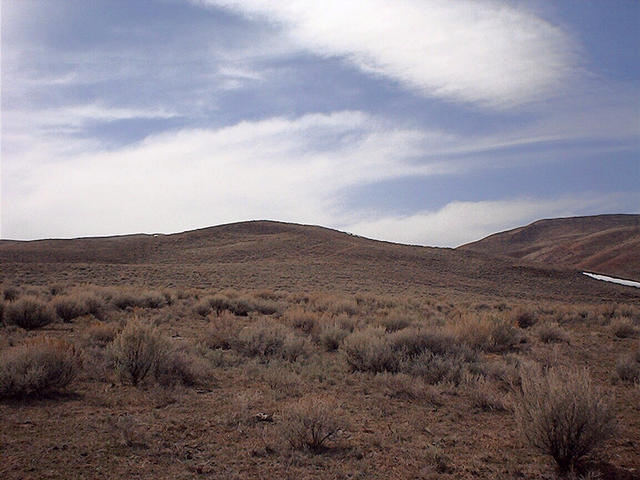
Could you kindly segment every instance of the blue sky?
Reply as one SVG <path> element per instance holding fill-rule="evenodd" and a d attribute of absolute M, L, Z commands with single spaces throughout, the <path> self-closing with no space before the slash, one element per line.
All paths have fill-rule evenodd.
<path fill-rule="evenodd" d="M 454 246 L 542 218 L 601 213 L 640 213 L 640 2 L 629 1 L 542 1 L 371 0 L 367 1 L 165 0 L 19 0 L 2 0 L 2 238 L 22 239 L 178 231 L 249 219 L 270 219 L 323 225 L 375 238 L 414 244 Z"/>

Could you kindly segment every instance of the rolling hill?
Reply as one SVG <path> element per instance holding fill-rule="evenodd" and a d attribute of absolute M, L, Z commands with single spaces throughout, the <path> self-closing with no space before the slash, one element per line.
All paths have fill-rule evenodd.
<path fill-rule="evenodd" d="M 608 285 L 586 278 L 575 271 L 545 266 L 507 257 L 497 258 L 471 250 L 412 246 L 372 240 L 321 227 L 268 221 L 251 221 L 218 226 L 169 235 L 152 235 L 142 234 L 112 237 L 25 241 L 0 240 L 1 280 L 48 283 L 57 281 L 111 285 L 132 284 L 197 288 L 268 288 L 292 291 L 335 290 L 352 293 L 359 292 L 456 296 L 476 296 L 538 298 L 562 298 L 568 294 L 583 299 L 599 298 L 612 300 L 638 297 L 640 293 L 633 289 Z"/>
<path fill-rule="evenodd" d="M 505 256 L 546 265 L 552 267 L 564 267 L 582 270 L 636 280 L 640 279 L 640 215 L 600 215 L 594 216 L 563 218 L 540 220 L 526 226 L 491 235 L 481 240 L 458 247 L 458 250 Z"/>

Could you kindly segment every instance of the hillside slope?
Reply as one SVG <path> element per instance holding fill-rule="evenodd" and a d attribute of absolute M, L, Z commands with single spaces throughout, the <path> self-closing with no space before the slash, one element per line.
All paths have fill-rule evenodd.
<path fill-rule="evenodd" d="M 62 240 L 0 241 L 0 281 L 47 283 L 58 281 L 84 282 L 107 285 L 132 284 L 197 288 L 264 288 L 294 291 L 336 290 L 353 293 L 366 292 L 378 294 L 401 293 L 424 295 L 559 298 L 571 295 L 584 299 L 623 299 L 640 297 L 636 289 L 609 285 L 585 277 L 573 271 L 543 267 L 508 258 L 496 258 L 472 251 L 402 245 L 372 240 L 321 227 L 266 221 L 252 221 L 225 225 L 169 235 L 140 235 Z"/>
<path fill-rule="evenodd" d="M 640 280 L 640 215 L 600 215 L 594 216 L 564 218 L 541 220 L 526 226 L 491 235 L 481 240 L 458 247 L 462 251 L 471 251 L 494 255 L 501 255 L 538 263 L 553 267 L 565 267 L 583 270 L 636 280 Z"/>

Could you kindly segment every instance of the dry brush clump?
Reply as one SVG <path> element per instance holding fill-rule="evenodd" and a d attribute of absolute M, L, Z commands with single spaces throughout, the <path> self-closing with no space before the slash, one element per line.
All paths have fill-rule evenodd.
<path fill-rule="evenodd" d="M 65 322 L 69 322 L 76 318 L 86 315 L 91 314 L 98 317 L 104 306 L 102 300 L 96 295 L 86 294 L 80 294 L 58 295 L 52 302 L 52 306 L 58 316 Z"/>
<path fill-rule="evenodd" d="M 410 400 L 421 400 L 434 405 L 441 405 L 442 401 L 439 393 L 434 386 L 430 385 L 423 380 L 404 373 L 394 373 L 385 372 L 376 374 L 375 381 L 378 388 L 383 394 L 389 397 Z"/>
<path fill-rule="evenodd" d="M 284 325 L 269 319 L 261 319 L 245 327 L 239 332 L 235 348 L 241 353 L 250 357 L 256 357 L 264 361 L 274 358 L 281 358 L 290 361 L 295 361 L 299 358 L 307 356 L 308 345 L 304 338 L 298 337 L 288 328 Z"/>
<path fill-rule="evenodd" d="M 332 401 L 313 398 L 303 398 L 288 408 L 280 425 L 281 434 L 293 449 L 300 450 L 308 450 L 315 453 L 319 453 L 326 447 L 326 443 L 336 438 L 340 432 L 347 428 L 346 418 L 339 406 Z"/>
<path fill-rule="evenodd" d="M 486 352 L 496 353 L 500 353 L 512 351 L 524 340 L 522 333 L 506 319 L 490 315 L 483 315 L 481 316 L 475 316 L 463 317 L 458 321 L 448 327 L 452 331 L 459 341 L 466 344 L 473 349 Z"/>
<path fill-rule="evenodd" d="M 640 344 L 634 351 L 625 355 L 619 357 L 616 363 L 616 374 L 620 380 L 633 383 L 640 383 Z"/>
<path fill-rule="evenodd" d="M 203 339 L 204 344 L 211 349 L 222 349 L 227 350 L 233 348 L 238 345 L 238 338 L 242 325 L 234 315 L 228 312 L 223 312 L 221 315 L 211 318 L 209 326 L 206 330 Z"/>
<path fill-rule="evenodd" d="M 108 348 L 117 375 L 123 383 L 128 382 L 135 386 L 145 379 L 163 359 L 169 349 L 168 341 L 162 337 L 156 328 L 134 320 L 129 322 L 122 332 L 115 338 Z"/>
<path fill-rule="evenodd" d="M 352 370 L 376 373 L 389 372 L 393 373 L 402 372 L 421 378 L 428 383 L 432 384 L 448 381 L 459 383 L 470 364 L 477 360 L 476 354 L 465 345 L 458 342 L 455 336 L 441 329 L 433 327 L 422 329 L 409 328 L 387 334 L 384 330 L 371 328 L 355 332 L 346 338 L 341 347 L 347 362 Z"/>
<path fill-rule="evenodd" d="M 615 432 L 615 416 L 611 400 L 593 384 L 587 371 L 572 372 L 566 369 L 552 368 L 545 372 L 536 365 L 529 364 L 521 368 L 521 385 L 514 402 L 516 422 L 525 439 L 534 447 L 554 458 L 561 473 L 565 473 L 573 469 L 580 460 L 600 447 Z"/>
<path fill-rule="evenodd" d="M 326 351 L 331 352 L 338 350 L 344 340 L 349 335 L 350 331 L 343 328 L 336 320 L 328 323 L 323 323 L 320 328 L 320 331 L 317 337 L 318 342 Z"/>
<path fill-rule="evenodd" d="M 529 309 L 526 309 L 522 307 L 517 307 L 511 314 L 511 320 L 517 324 L 521 329 L 526 329 L 531 327 L 537 323 L 538 319 L 535 313 Z"/>
<path fill-rule="evenodd" d="M 46 395 L 63 390 L 75 377 L 79 370 L 79 356 L 73 345 L 63 340 L 40 337 L 28 341 L 21 345 L 9 348 L 0 354 L 0 397 L 22 397 Z"/>
<path fill-rule="evenodd" d="M 632 338 L 636 336 L 638 332 L 631 319 L 627 317 L 623 317 L 612 321 L 610 329 L 613 335 L 618 338 Z"/>
<path fill-rule="evenodd" d="M 148 378 L 152 378 L 162 385 L 169 386 L 179 384 L 190 386 L 205 382 L 210 373 L 209 366 L 205 360 L 192 352 L 188 348 L 178 349 L 154 327 L 134 320 L 129 322 L 123 330 L 108 346 L 108 354 L 118 377 L 124 383 L 129 383 L 136 386 Z"/>
<path fill-rule="evenodd" d="M 20 294 L 20 290 L 16 287 L 10 286 L 4 288 L 3 292 L 3 296 L 5 301 L 10 302 L 17 300 Z"/>
<path fill-rule="evenodd" d="M 543 323 L 536 328 L 536 333 L 539 339 L 544 343 L 570 343 L 570 338 L 568 333 L 557 324 L 553 323 Z"/>
<path fill-rule="evenodd" d="M 34 297 L 23 297 L 6 305 L 4 315 L 6 323 L 12 324 L 27 329 L 34 329 L 42 327 L 54 322 L 56 319 L 56 314 L 49 304 L 41 301 Z"/>

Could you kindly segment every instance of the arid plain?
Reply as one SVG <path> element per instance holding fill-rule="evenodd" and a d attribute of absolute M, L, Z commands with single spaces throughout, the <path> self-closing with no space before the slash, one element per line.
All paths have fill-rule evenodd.
<path fill-rule="evenodd" d="M 0 241 L 3 325 L 0 329 L 0 477 L 5 478 L 331 478 L 469 478 L 640 478 L 640 289 L 591 280 L 580 272 L 601 251 L 609 252 L 591 271 L 638 280 L 638 215 L 561 219 L 541 232 L 451 249 L 411 246 L 375 241 L 325 228 L 265 221 L 239 223 L 170 235 L 150 235 L 24 242 Z M 539 445 L 542 412 L 530 406 L 532 395 L 564 408 L 560 396 L 581 391 L 588 404 L 570 404 L 580 432 L 572 441 L 580 443 L 583 429 L 595 436 L 586 452 L 571 452 L 568 460 Z"/>

